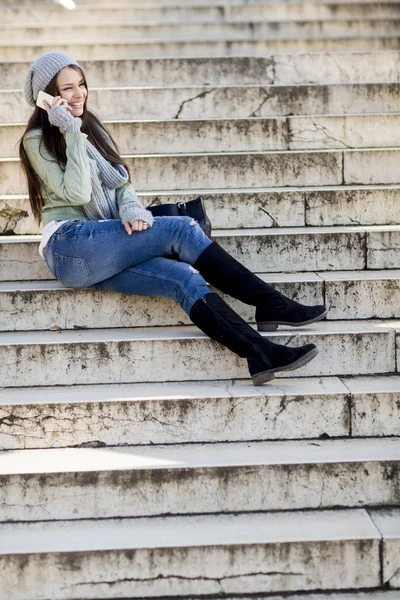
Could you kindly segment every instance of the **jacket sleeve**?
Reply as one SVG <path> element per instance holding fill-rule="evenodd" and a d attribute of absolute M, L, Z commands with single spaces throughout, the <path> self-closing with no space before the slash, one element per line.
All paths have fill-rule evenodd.
<path fill-rule="evenodd" d="M 24 137 L 23 143 L 31 165 L 46 187 L 68 205 L 83 205 L 89 203 L 92 191 L 89 158 L 86 151 L 86 134 L 80 133 L 65 133 L 67 162 L 65 170 L 61 169 L 57 162 L 48 152 L 41 142 L 41 135 Z"/>
<path fill-rule="evenodd" d="M 125 204 L 132 202 L 138 203 L 143 209 L 143 207 L 138 199 L 136 192 L 131 182 L 127 182 L 116 189 L 116 199 L 117 205 L 119 209 Z"/>

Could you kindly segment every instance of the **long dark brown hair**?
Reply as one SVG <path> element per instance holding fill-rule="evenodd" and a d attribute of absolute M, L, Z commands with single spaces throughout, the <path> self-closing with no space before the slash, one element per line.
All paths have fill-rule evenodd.
<path fill-rule="evenodd" d="M 28 122 L 26 129 L 19 143 L 19 154 L 22 168 L 27 179 L 29 198 L 31 209 L 36 221 L 40 224 L 42 217 L 42 209 L 45 203 L 42 194 L 42 181 L 33 168 L 23 145 L 23 138 L 30 131 L 34 129 L 42 129 L 42 135 L 39 150 L 43 144 L 47 151 L 58 163 L 64 171 L 67 160 L 65 139 L 58 127 L 51 126 L 47 112 L 36 106 L 34 111 Z M 87 97 L 86 99 L 83 113 L 81 117 L 82 121 L 81 131 L 87 135 L 89 140 L 97 149 L 104 158 L 112 164 L 123 165 L 129 171 L 127 165 L 119 154 L 117 145 L 111 135 L 97 116 L 87 109 Z M 44 91 L 54 96 L 60 95 L 56 80 L 57 74 L 50 82 Z M 86 89 L 88 88 L 84 73 L 81 68 L 76 65 L 68 65 L 79 73 L 84 81 Z M 110 144 L 110 139 L 114 147 Z"/>

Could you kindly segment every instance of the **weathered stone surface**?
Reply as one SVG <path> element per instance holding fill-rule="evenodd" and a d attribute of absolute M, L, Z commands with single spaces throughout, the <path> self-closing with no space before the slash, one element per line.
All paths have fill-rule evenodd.
<path fill-rule="evenodd" d="M 351 228 L 316 228 L 312 231 L 306 228 L 282 228 L 265 230 L 236 230 L 232 232 L 220 230 L 216 231 L 215 235 L 222 246 L 236 258 L 253 270 L 261 272 L 266 271 L 302 271 L 306 268 L 314 271 L 318 270 L 361 269 L 365 269 L 365 233 Z"/>
<path fill-rule="evenodd" d="M 126 87 L 127 83 L 131 86 L 177 86 L 204 86 L 261 85 L 318 84 L 324 86 L 328 95 L 327 84 L 352 83 L 397 83 L 399 75 L 399 51 L 373 52 L 370 47 L 368 51 L 347 53 L 339 52 L 319 53 L 315 54 L 299 53 L 274 56 L 254 56 L 167 58 L 111 59 L 109 55 L 103 60 L 79 61 L 88 76 L 90 86 Z M 12 57 L 6 62 L 3 56 L 5 62 L 0 63 L 0 89 L 21 90 L 30 63 L 28 59 L 24 62 Z M 394 87 L 392 99 L 398 98 Z M 331 88 L 331 93 L 335 95 L 336 85 Z"/>
<path fill-rule="evenodd" d="M 0 390 L 0 449 L 10 449 L 60 447 L 81 445 L 108 446 L 113 445 L 174 444 L 200 442 L 233 442 L 249 440 L 263 440 L 317 438 L 321 436 L 348 436 L 350 429 L 348 390 L 337 378 L 299 379 L 291 378 L 258 388 L 244 381 L 172 383 L 167 386 L 163 383 L 98 386 L 91 386 Z"/>
<path fill-rule="evenodd" d="M 62 44 L 82 43 L 93 44 L 105 39 L 110 43 L 127 43 L 149 41 L 158 42 L 166 40 L 171 41 L 190 40 L 199 41 L 204 39 L 204 31 L 207 31 L 206 41 L 241 40 L 267 40 L 270 44 L 276 41 L 298 38 L 300 45 L 305 38 L 325 39 L 328 43 L 331 38 L 353 36 L 354 48 L 357 48 L 357 36 L 364 38 L 371 36 L 378 38 L 385 34 L 389 36 L 398 34 L 400 21 L 394 18 L 388 19 L 351 19 L 305 20 L 297 21 L 285 20 L 272 22 L 264 21 L 260 15 L 255 21 L 238 21 L 232 20 L 216 21 L 210 18 L 202 22 L 181 20 L 170 22 L 163 19 L 146 23 L 132 19 L 116 25 L 113 20 L 107 24 L 94 24 L 80 20 L 74 24 L 59 22 L 57 28 L 50 28 L 46 25 L 35 23 L 10 25 L 0 28 L 0 33 L 2 45 L 11 44 L 17 39 L 23 41 L 28 40 L 34 44 L 56 42 Z"/>
<path fill-rule="evenodd" d="M 292 227 L 305 225 L 304 193 L 296 188 L 292 189 L 243 190 L 203 191 L 198 192 L 204 197 L 206 209 L 214 229 L 249 228 Z M 193 198 L 193 194 L 179 194 L 173 193 L 167 194 L 150 194 L 142 195 L 141 199 L 146 206 L 167 202 L 185 202 Z"/>
<path fill-rule="evenodd" d="M 383 318 L 387 319 L 394 318 L 400 318 L 400 306 L 398 301 L 400 290 L 400 271 L 369 271 L 363 272 L 322 272 L 318 274 L 325 282 L 325 302 L 329 312 L 329 318 L 333 320 L 350 318 L 356 319 Z"/>
<path fill-rule="evenodd" d="M 105 119 L 147 119 L 169 118 L 173 119 L 257 117 L 292 114 L 317 114 L 342 113 L 391 112 L 400 110 L 397 84 L 356 84 L 307 86 L 243 85 L 239 87 L 222 87 L 221 85 L 185 88 L 173 87 L 92 89 L 90 96 L 90 106 Z M 8 109 L 4 117 L 19 123 L 24 116 L 28 118 L 31 109 L 24 103 L 20 101 L 20 93 L 3 91 L 0 95 L 1 104 L 7 103 Z M 11 97 L 14 102 L 8 102 Z"/>
<path fill-rule="evenodd" d="M 0 284 L 0 301 L 2 309 L 0 313 L 0 331 L 23 331 L 48 329 L 55 325 L 60 326 L 64 329 L 72 329 L 77 325 L 93 328 L 163 326 L 190 324 L 190 320 L 177 303 L 164 298 L 147 297 L 128 295 L 97 290 L 72 290 L 55 281 L 40 281 L 35 283 L 31 281 L 15 283 L 7 282 Z M 273 276 L 260 275 L 264 280 L 273 282 L 276 288 L 290 297 L 309 305 L 320 304 L 324 302 L 323 282 L 316 274 L 308 274 Z M 225 300 L 247 321 L 254 322 L 255 316 L 255 308 L 226 296 Z"/>
<path fill-rule="evenodd" d="M 266 588 L 271 592 L 378 587 L 380 583 L 379 536 L 368 515 L 362 510 L 347 510 L 295 513 L 206 516 L 125 520 L 65 522 L 33 524 L 6 524 L 0 526 L 0 533 L 5 554 L 0 557 L 0 588 L 9 600 L 25 600 L 28 589 L 31 600 L 44 600 L 55 595 L 61 600 L 93 599 L 110 594 L 135 598 L 190 595 L 262 593 Z M 47 574 L 38 586 L 38 572 Z M 157 577 L 153 576 L 155 563 L 157 567 Z"/>
<path fill-rule="evenodd" d="M 399 74 L 399 65 L 397 53 L 392 51 L 378 52 L 371 52 L 373 45 L 365 52 L 352 51 L 351 54 L 344 52 L 322 52 L 317 55 L 304 53 L 294 53 L 275 57 L 275 74 L 274 83 L 279 84 L 289 81 L 296 83 L 313 83 L 334 84 L 340 82 L 367 82 L 397 81 Z M 345 50 L 345 43 L 341 48 Z"/>
<path fill-rule="evenodd" d="M 307 37 L 267 39 L 243 39 L 203 41 L 156 41 L 150 42 L 145 39 L 134 42 L 119 42 L 85 43 L 81 40 L 69 43 L 65 41 L 57 43 L 57 49 L 70 55 L 74 54 L 79 61 L 118 59 L 129 57 L 134 58 L 158 58 L 162 56 L 167 58 L 199 56 L 205 57 L 220 56 L 264 56 L 268 54 L 291 53 L 299 52 L 304 53 L 380 51 L 398 50 L 398 36 L 392 35 L 377 34 L 363 37 L 344 36 L 336 37 Z M 0 49 L 0 54 L 5 61 L 33 61 L 40 55 L 50 51 L 55 42 L 38 42 L 16 45 L 11 43 L 1 44 Z"/>
<path fill-rule="evenodd" d="M 207 338 L 198 330 L 192 327 L 168 328 L 153 328 L 28 332 L 0 333 L 0 379 L 5 387 L 106 383 L 116 383 L 202 380 L 206 381 L 231 378 L 249 378 L 246 364 L 225 348 Z M 299 345 L 315 342 L 321 353 L 301 370 L 301 376 L 323 376 L 395 372 L 395 331 L 383 322 L 377 321 L 340 322 L 320 323 L 310 326 L 305 330 L 296 329 L 288 335 L 285 331 L 271 334 L 271 339 L 284 344 Z"/>
<path fill-rule="evenodd" d="M 96 290 L 72 290 L 55 281 L 5 282 L 0 284 L 0 295 L 2 310 L 0 314 L 0 331 L 24 331 L 45 330 L 57 325 L 66 330 L 79 326 L 91 328 L 162 326 L 172 326 L 190 323 L 189 319 L 177 304 L 169 300 L 160 298 L 146 298 Z M 281 274 L 261 274 L 262 278 L 287 296 L 308 305 L 325 304 L 328 310 L 328 320 L 382 318 L 387 319 L 400 318 L 400 310 L 398 299 L 400 280 L 400 272 L 349 271 L 345 272 L 333 272 Z M 225 300 L 247 321 L 254 322 L 254 308 L 226 296 Z M 75 308 L 79 304 L 79 313 Z"/>
<path fill-rule="evenodd" d="M 328 592 L 327 593 L 307 594 L 307 600 L 398 600 L 397 592 L 393 591 L 392 592 L 384 590 L 378 590 L 376 591 L 361 593 L 359 591 L 343 593 L 341 592 L 337 594 Z M 284 596 L 289 600 L 304 600 L 304 595 L 291 594 Z M 282 600 L 282 596 L 277 596 L 273 595 L 268 597 L 268 600 Z M 245 597 L 236 597 L 235 598 L 231 597 L 225 600 L 249 600 Z M 265 596 L 254 596 L 251 600 L 265 600 Z M 201 600 L 198 596 L 195 600 Z"/>
<path fill-rule="evenodd" d="M 12 280 L 47 279 L 54 279 L 45 262 L 38 253 L 38 238 L 34 236 L 25 236 L 22 245 L 19 238 L 15 236 L 2 236 L 0 239 L 0 281 Z"/>
<path fill-rule="evenodd" d="M 371 517 L 375 525 L 381 534 L 383 539 L 383 584 L 390 589 L 400 589 L 400 511 L 397 507 L 393 509 L 379 510 L 370 511 Z"/>
<path fill-rule="evenodd" d="M 286 125 L 289 130 L 288 141 L 288 147 L 295 150 L 299 149 L 320 148 L 377 148 L 394 146 L 399 142 L 394 133 L 400 123 L 400 115 L 376 114 L 374 115 L 330 116 L 316 116 L 287 118 Z"/>
<path fill-rule="evenodd" d="M 305 268 L 316 270 L 362 269 L 366 267 L 364 258 L 365 250 L 365 232 L 360 228 L 320 228 L 311 233 L 305 228 L 270 229 L 215 230 L 212 235 L 226 250 L 254 271 L 263 272 L 301 271 Z M 0 281 L 20 281 L 32 279 L 53 279 L 48 267 L 37 251 L 40 238 L 33 236 L 2 236 L 0 240 L 0 254 L 1 260 Z"/>
<path fill-rule="evenodd" d="M 213 189 L 314 185 L 337 185 L 342 183 L 342 151 L 300 152 L 242 153 L 227 153 L 126 156 L 127 162 L 134 175 L 135 188 L 142 191 L 166 190 L 188 190 L 208 187 Z M 0 194 L 26 194 L 26 186 L 19 163 L 16 159 L 0 159 Z M 385 159 L 379 151 L 371 150 L 371 154 L 376 154 L 375 171 Z"/>
<path fill-rule="evenodd" d="M 242 86 L 234 87 L 235 71 L 231 76 L 230 87 L 223 87 L 223 80 L 228 78 L 224 73 L 220 73 L 221 82 L 213 82 L 210 76 L 208 86 L 198 87 L 198 79 L 194 87 L 167 87 L 112 89 L 91 90 L 90 100 L 92 107 L 107 119 L 154 118 L 227 118 L 297 114 L 344 114 L 374 112 L 393 112 L 399 110 L 399 97 L 397 84 L 389 83 L 365 83 L 326 85 L 268 85 L 270 77 L 266 67 L 264 79 L 260 73 L 259 78 L 263 85 L 245 84 L 246 78 L 250 78 L 251 74 L 243 73 Z M 7 116 L 15 113 L 12 104 L 7 112 Z M 19 113 L 15 120 L 21 120 L 23 114 Z M 151 81 L 153 86 L 158 83 Z M 252 78 L 257 78 L 256 72 Z M 3 94 L 0 94 L 1 103 Z"/>
<path fill-rule="evenodd" d="M 400 191 L 400 186 L 350 186 L 341 188 L 327 189 L 322 188 L 315 190 L 308 190 L 305 199 L 306 224 L 310 226 L 353 225 L 380 225 L 397 223 L 399 211 Z"/>
<path fill-rule="evenodd" d="M 118 4 L 119 8 L 130 7 L 138 8 L 143 7 L 143 0 L 119 0 Z M 175 0 L 157 0 L 154 4 L 155 6 L 166 7 L 171 7 L 182 6 L 182 2 Z M 104 8 L 110 8 L 109 0 L 91 0 L 90 6 L 95 9 Z M 35 0 L 17 0 L 19 8 L 36 6 Z M 228 6 L 234 6 L 239 5 L 239 7 L 244 4 L 243 0 L 229 0 Z M 198 0 L 186 0 L 183 6 L 198 6 Z M 3 0 L 3 7 L 14 6 L 15 8 L 15 0 Z M 41 0 L 40 6 L 45 7 L 53 7 L 51 0 Z M 215 5 L 215 0 L 202 0 L 201 6 Z M 265 0 L 252 0 L 252 5 L 261 6 L 264 4 Z M 386 0 L 385 4 L 396 4 L 398 0 Z M 358 0 L 348 0 L 348 4 L 357 4 Z M 223 7 L 228 4 L 224 1 L 220 2 Z M 79 5 L 78 10 L 81 10 L 81 5 Z M 372 0 L 372 6 L 376 3 Z M 272 1 L 272 7 L 276 2 Z M 272 0 L 268 0 L 269 5 Z"/>
<path fill-rule="evenodd" d="M 400 126 L 400 115 L 371 115 L 365 116 L 354 115 L 345 117 L 328 116 L 292 117 L 276 117 L 270 118 L 254 117 L 243 119 L 187 119 L 151 121 L 113 122 L 109 124 L 110 132 L 118 142 L 121 153 L 141 154 L 154 153 L 163 154 L 201 152 L 254 152 L 262 151 L 352 148 L 393 146 L 397 142 L 395 133 Z M 9 157 L 18 155 L 18 147 L 16 141 L 23 135 L 24 127 L 12 126 L 0 127 L 0 132 L 5 134 L 0 143 L 0 156 Z"/>
<path fill-rule="evenodd" d="M 381 436 L 400 436 L 400 379 L 397 375 L 388 377 L 362 377 L 346 378 L 342 380 L 344 384 L 351 394 L 351 413 L 352 435 L 356 437 Z"/>
<path fill-rule="evenodd" d="M 283 150 L 290 149 L 288 141 L 289 131 L 286 118 L 270 119 L 250 118 L 252 119 L 218 120 L 177 120 L 122 122 L 117 122 L 110 124 L 109 128 L 122 153 L 141 154 L 153 153 L 164 154 L 194 152 L 233 152 Z M 23 129 L 11 127 L 6 127 L 3 141 L 0 147 L 1 154 L 7 157 L 16 156 L 15 142 L 23 133 Z"/>
<path fill-rule="evenodd" d="M 398 148 L 391 149 L 375 150 L 373 158 L 371 152 L 367 150 L 353 151 L 344 151 L 343 177 L 346 184 L 379 184 L 383 183 L 388 184 L 394 184 L 399 182 L 398 164 L 400 153 Z M 380 166 L 379 170 L 375 168 L 378 163 Z"/>
<path fill-rule="evenodd" d="M 110 518 L 237 512 L 312 509 L 399 504 L 400 496 L 400 439 L 370 440 L 332 440 L 315 443 L 297 441 L 191 445 L 144 447 L 25 450 L 0 454 L 0 521 L 25 521 Z M 86 500 L 82 506 L 82 493 Z"/>
<path fill-rule="evenodd" d="M 342 18 L 373 17 L 381 18 L 398 17 L 400 12 L 397 3 L 381 4 L 368 2 L 367 5 L 358 3 L 321 3 L 309 2 L 305 3 L 297 2 L 290 3 L 272 2 L 265 4 L 254 2 L 250 5 L 245 3 L 221 3 L 217 6 L 211 4 L 193 5 L 189 3 L 172 5 L 160 2 L 146 6 L 143 2 L 133 8 L 128 4 L 124 7 L 120 2 L 114 7 L 97 5 L 89 8 L 80 5 L 78 12 L 70 11 L 63 14 L 63 24 L 91 23 L 96 24 L 143 22 L 156 20 L 166 22 L 174 22 L 178 21 L 195 22 L 207 19 L 216 22 L 222 22 L 226 20 L 263 20 L 267 21 L 297 19 L 301 20 L 310 19 Z M 13 25 L 30 23 L 31 27 L 35 25 L 60 25 L 60 10 L 50 4 L 45 8 L 45 3 L 41 1 L 41 5 L 34 10 L 17 7 L 12 10 L 3 6 L 1 13 L 3 25 L 9 24 Z"/>
<path fill-rule="evenodd" d="M 396 332 L 396 348 L 397 346 L 396 353 L 399 358 L 400 356 L 400 321 L 392 321 L 391 325 L 392 327 Z M 400 359 L 397 364 L 397 372 L 399 372 L 400 366 Z"/>
<path fill-rule="evenodd" d="M 279 229 L 215 231 L 212 237 L 239 260 L 254 271 L 263 272 L 301 271 L 305 268 L 312 270 L 323 269 L 336 270 L 345 268 L 352 269 L 365 269 L 365 235 L 363 231 L 340 229 L 320 229 L 311 234 L 304 228 Z M 42 279 L 54 279 L 46 264 L 37 252 L 39 239 L 34 236 L 3 236 L 0 240 L 0 254 L 1 260 L 0 281 L 14 281 Z"/>
<path fill-rule="evenodd" d="M 118 0 L 118 6 L 123 7 L 132 7 L 143 6 L 143 0 Z M 90 7 L 97 8 L 110 7 L 109 0 L 91 0 Z M 31 8 L 33 5 L 36 9 L 36 0 L 18 0 L 18 7 L 26 7 Z M 157 0 L 156 5 L 165 6 L 174 6 L 181 4 L 175 0 Z M 40 6 L 45 7 L 50 7 L 54 8 L 52 0 L 41 0 Z M 3 0 L 3 6 L 7 7 L 10 6 L 15 6 L 15 0 Z M 198 5 L 198 0 L 187 0 L 184 5 Z M 209 5 L 209 4 L 213 5 L 216 0 L 202 0 L 202 4 Z M 242 0 L 230 0 L 235 4 L 242 4 Z M 254 0 L 254 4 L 259 4 L 261 0 Z M 81 5 L 78 5 L 80 10 Z"/>
<path fill-rule="evenodd" d="M 390 228 L 382 227 L 377 231 L 369 231 L 367 234 L 367 263 L 370 269 L 397 269 L 400 263 L 399 258 L 400 236 L 400 230 L 396 227 Z"/>
<path fill-rule="evenodd" d="M 249 268 L 256 272 L 264 272 L 277 273 L 309 270 L 314 271 L 322 270 L 326 271 L 363 270 L 367 267 L 374 268 L 389 268 L 394 266 L 390 261 L 390 251 L 384 255 L 384 259 L 379 258 L 381 251 L 377 246 L 383 247 L 389 232 L 395 238 L 398 226 L 384 228 L 378 227 L 373 229 L 368 227 L 356 227 L 316 228 L 311 232 L 306 228 L 284 228 L 225 230 L 215 230 L 212 235 L 225 249 Z M 17 281 L 43 279 L 54 279 L 47 266 L 37 252 L 39 237 L 33 236 L 4 236 L 0 238 L 0 254 L 1 258 L 0 281 Z M 367 265 L 365 261 L 366 254 L 369 260 Z M 372 238 L 372 249 L 369 245 Z"/>
<path fill-rule="evenodd" d="M 159 56 L 158 58 L 118 59 L 107 58 L 102 60 L 80 60 L 81 65 L 87 75 L 90 86 L 126 88 L 127 85 L 145 87 L 150 86 L 192 86 L 269 84 L 274 82 L 274 60 L 273 56 L 265 57 L 217 57 L 163 58 Z M 0 63 L 0 72 L 2 76 L 2 80 L 0 84 L 3 89 L 19 90 L 23 89 L 24 78 L 30 65 L 29 61 L 21 62 L 11 58 L 9 62 Z M 387 81 L 393 81 L 390 77 Z"/>

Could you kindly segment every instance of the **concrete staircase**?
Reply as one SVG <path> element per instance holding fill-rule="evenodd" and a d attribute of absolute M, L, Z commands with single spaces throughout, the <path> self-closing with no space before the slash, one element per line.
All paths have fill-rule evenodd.
<path fill-rule="evenodd" d="M 45 0 L 1 0 L 0 23 L 0 349 L 0 600 L 206 599 L 247 600 L 400 600 L 400 380 L 399 369 L 400 309 L 400 145 L 398 139 L 400 116 L 400 2 L 308 2 L 245 0 L 155 0 L 149 4 L 135 0 L 93 0 L 70 13 Z M 282 328 L 269 336 L 291 345 L 316 342 L 321 354 L 305 368 L 264 387 L 251 386 L 243 362 L 191 326 L 183 312 L 169 301 L 66 288 L 54 280 L 37 252 L 40 234 L 30 215 L 15 148 L 30 112 L 23 98 L 22 83 L 30 62 L 44 51 L 60 48 L 81 61 L 89 80 L 91 105 L 108 123 L 132 169 L 135 184 L 145 205 L 184 200 L 203 193 L 214 228 L 213 236 L 236 257 L 292 297 L 308 303 L 326 303 L 329 320 L 300 330 Z M 247 321 L 255 322 L 252 309 L 229 299 Z"/>

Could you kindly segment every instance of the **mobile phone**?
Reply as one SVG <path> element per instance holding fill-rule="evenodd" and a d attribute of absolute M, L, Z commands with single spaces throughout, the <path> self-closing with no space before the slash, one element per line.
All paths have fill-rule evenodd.
<path fill-rule="evenodd" d="M 38 106 L 43 109 L 46 110 L 45 106 L 43 103 L 44 99 L 50 106 L 51 108 L 54 98 L 53 96 L 43 91 L 39 91 L 38 97 L 36 102 L 37 106 Z"/>

